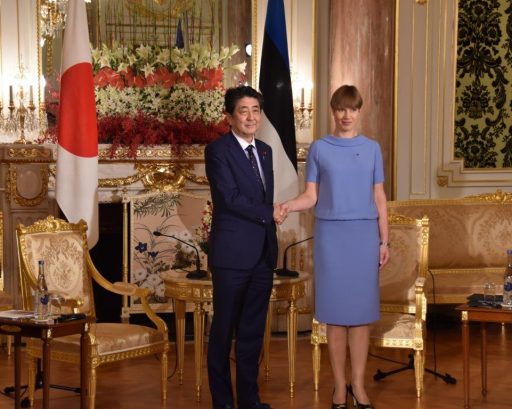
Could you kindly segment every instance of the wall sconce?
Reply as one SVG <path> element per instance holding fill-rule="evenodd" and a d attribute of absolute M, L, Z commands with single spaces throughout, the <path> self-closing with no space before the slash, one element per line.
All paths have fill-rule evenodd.
<path fill-rule="evenodd" d="M 307 87 L 309 96 L 309 102 L 306 102 L 305 95 L 306 87 L 300 87 L 300 97 L 299 101 L 294 103 L 294 111 L 295 127 L 300 130 L 305 129 L 310 129 L 312 125 L 313 110 L 312 100 L 313 90 L 312 86 Z"/>

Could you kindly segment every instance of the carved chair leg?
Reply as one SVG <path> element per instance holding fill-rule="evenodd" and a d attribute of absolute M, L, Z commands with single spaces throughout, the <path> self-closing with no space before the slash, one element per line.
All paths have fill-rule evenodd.
<path fill-rule="evenodd" d="M 96 366 L 94 366 L 94 364 L 90 362 L 89 385 L 89 409 L 95 409 L 96 384 L 97 380 L 97 375 Z"/>
<path fill-rule="evenodd" d="M 314 390 L 314 391 L 318 391 L 319 387 L 319 377 L 321 361 L 321 352 L 319 344 L 314 344 L 312 354 L 313 368 Z"/>
<path fill-rule="evenodd" d="M 167 388 L 168 366 L 168 356 L 167 349 L 166 349 L 162 352 L 161 359 L 161 388 L 162 400 L 166 402 L 167 396 Z"/>
<path fill-rule="evenodd" d="M 423 393 L 423 388 L 424 366 L 424 350 L 415 350 L 414 357 L 414 364 L 415 376 L 416 386 L 417 398 L 421 397 Z"/>

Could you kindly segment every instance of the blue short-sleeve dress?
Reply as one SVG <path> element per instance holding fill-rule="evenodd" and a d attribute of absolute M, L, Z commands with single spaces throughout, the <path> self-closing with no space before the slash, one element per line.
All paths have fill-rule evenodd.
<path fill-rule="evenodd" d="M 312 144 L 307 159 L 307 172 L 306 181 L 318 183 L 318 199 L 315 209 L 314 251 L 315 289 L 315 316 L 319 321 L 335 325 L 355 326 L 369 324 L 379 319 L 379 241 L 378 214 L 374 198 L 374 185 L 384 181 L 382 154 L 378 143 L 362 135 L 351 138 L 340 138 L 328 135 Z"/>

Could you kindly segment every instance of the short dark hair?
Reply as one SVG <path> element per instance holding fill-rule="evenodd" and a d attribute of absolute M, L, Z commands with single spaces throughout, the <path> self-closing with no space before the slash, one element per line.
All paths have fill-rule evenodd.
<path fill-rule="evenodd" d="M 237 87 L 227 88 L 225 95 L 225 110 L 228 114 L 232 115 L 234 113 L 237 102 L 244 97 L 248 97 L 257 99 L 261 110 L 263 109 L 263 97 L 261 93 L 257 91 L 253 88 L 249 86 L 242 85 Z"/>
<path fill-rule="evenodd" d="M 342 110 L 346 108 L 356 109 L 360 109 L 363 105 L 363 101 L 361 96 L 358 90 L 355 86 L 351 85 L 342 85 L 334 92 L 331 98 L 330 104 L 333 111 Z"/>

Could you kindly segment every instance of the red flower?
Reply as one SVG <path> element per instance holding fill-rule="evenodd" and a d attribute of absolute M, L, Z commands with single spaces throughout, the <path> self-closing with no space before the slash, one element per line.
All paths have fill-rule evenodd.
<path fill-rule="evenodd" d="M 94 78 L 94 82 L 97 87 L 101 88 L 105 87 L 110 84 L 111 79 L 116 76 L 120 76 L 115 71 L 108 67 L 103 67 L 105 68 L 100 69 L 98 73 L 96 74 Z"/>

